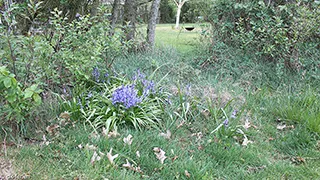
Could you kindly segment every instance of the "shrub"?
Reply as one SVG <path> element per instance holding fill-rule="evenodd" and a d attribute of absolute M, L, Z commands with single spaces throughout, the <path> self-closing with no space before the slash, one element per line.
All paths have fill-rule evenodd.
<path fill-rule="evenodd" d="M 7 66 L 9 70 L 15 74 L 16 78 L 24 84 L 30 84 L 37 83 L 48 89 L 58 92 L 62 91 L 63 87 L 68 86 L 73 86 L 84 79 L 88 79 L 90 70 L 97 64 L 106 68 L 111 68 L 116 58 L 124 54 L 127 50 L 130 44 L 123 41 L 124 35 L 121 31 L 118 31 L 111 36 L 108 35 L 110 25 L 103 8 L 96 17 L 83 16 L 76 20 L 70 22 L 62 16 L 62 12 L 57 9 L 54 10 L 50 19 L 44 27 L 42 33 L 38 34 L 30 34 L 27 36 L 17 35 L 14 28 L 16 24 L 15 20 L 15 14 L 21 9 L 14 7 L 1 14 L 5 22 L 0 25 L 0 46 L 4 49 L 0 51 L 1 61 L 0 63 Z M 34 5 L 38 7 L 42 4 Z"/>
<path fill-rule="evenodd" d="M 295 70 L 308 69 L 307 65 L 311 63 L 301 61 L 300 58 L 305 52 L 300 50 L 300 46 L 307 43 L 312 44 L 320 41 L 319 26 L 320 19 L 319 3 L 312 1 L 300 1 L 292 3 L 276 1 L 270 4 L 260 1 L 245 1 L 239 2 L 235 0 L 229 0 L 225 1 L 219 0 L 215 0 L 211 5 L 207 13 L 211 15 L 207 17 L 213 28 L 212 34 L 214 38 L 218 40 L 233 46 L 237 45 L 249 53 L 255 53 L 266 61 L 278 64 L 278 72 L 282 72 L 284 66 L 288 69 Z"/>
<path fill-rule="evenodd" d="M 149 128 L 158 128 L 161 124 L 161 117 L 163 110 L 163 102 L 164 93 L 163 93 L 156 89 L 154 82 L 147 79 L 146 76 L 138 71 L 131 80 L 125 78 L 118 75 L 106 73 L 103 76 L 96 67 L 92 74 L 92 79 L 85 90 L 79 91 L 73 94 L 73 99 L 63 102 L 62 109 L 71 112 L 73 118 L 78 118 L 91 125 L 96 130 L 101 128 L 105 128 L 108 131 L 112 130 L 124 125 L 133 125 L 136 129 Z"/>
<path fill-rule="evenodd" d="M 38 85 L 33 85 L 29 87 L 24 87 L 15 79 L 15 75 L 11 73 L 7 70 L 5 66 L 0 66 L 0 103 L 1 107 L 0 114 L 0 118 L 1 122 L 0 123 L 1 127 L 9 128 L 9 130 L 15 129 L 17 133 L 26 133 L 25 128 L 27 118 L 32 115 L 32 110 L 37 106 L 41 104 L 41 97 L 38 95 L 42 92 L 38 87 Z"/>

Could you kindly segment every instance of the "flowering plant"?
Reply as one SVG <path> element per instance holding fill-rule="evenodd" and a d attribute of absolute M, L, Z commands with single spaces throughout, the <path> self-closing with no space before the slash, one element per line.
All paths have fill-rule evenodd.
<path fill-rule="evenodd" d="M 138 97 L 138 93 L 136 89 L 135 88 L 134 84 L 130 85 L 128 85 L 120 87 L 121 88 L 116 89 L 112 95 L 112 104 L 115 105 L 118 103 L 122 103 L 125 107 L 126 108 L 128 109 L 135 106 L 142 101 L 141 98 Z"/>
<path fill-rule="evenodd" d="M 74 111 L 80 111 L 82 115 L 81 115 L 80 119 L 85 119 L 85 122 L 88 123 L 96 130 L 103 127 L 109 131 L 117 128 L 121 125 L 127 124 L 132 125 L 137 129 L 148 128 L 156 128 L 160 126 L 160 117 L 163 111 L 164 94 L 157 90 L 154 82 L 147 79 L 145 75 L 138 71 L 131 80 L 129 80 L 114 73 L 101 73 L 98 68 L 93 68 L 92 77 L 94 83 L 90 83 L 91 87 L 80 92 L 76 92 L 77 96 L 72 103 L 65 103 L 68 104 L 73 104 L 73 108 L 68 108 Z"/>

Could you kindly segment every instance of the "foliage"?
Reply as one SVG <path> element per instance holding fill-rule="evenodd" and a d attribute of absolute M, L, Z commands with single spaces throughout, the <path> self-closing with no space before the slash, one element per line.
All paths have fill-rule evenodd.
<path fill-rule="evenodd" d="M 293 3 L 280 3 L 266 4 L 262 1 L 248 1 L 238 2 L 234 0 L 221 1 L 217 0 L 212 2 L 207 14 L 209 14 L 208 19 L 212 26 L 214 38 L 226 43 L 239 46 L 249 53 L 255 53 L 268 62 L 274 62 L 278 65 L 277 72 L 280 76 L 284 67 L 297 71 L 313 68 L 308 66 L 311 62 L 301 62 L 300 57 L 305 53 L 298 48 L 304 44 L 313 44 L 319 41 L 319 19 L 320 15 L 319 6 L 316 2 L 304 2 L 300 1 Z"/>
<path fill-rule="evenodd" d="M 175 18 L 174 9 L 175 6 L 174 5 L 172 2 L 172 0 L 162 0 L 160 4 L 160 22 L 163 23 L 174 23 L 175 19 L 173 18 Z"/>
<path fill-rule="evenodd" d="M 141 178 L 154 179 L 263 179 L 267 178 L 276 179 L 282 178 L 287 179 L 317 179 L 320 175 L 317 168 L 320 164 L 319 157 L 319 138 L 304 120 L 314 116 L 319 110 L 317 82 L 307 73 L 303 79 L 287 76 L 279 78 L 273 78 L 274 70 L 269 65 L 258 61 L 257 56 L 222 42 L 213 42 L 217 45 L 205 53 L 202 58 L 208 58 L 212 62 L 211 66 L 194 64 L 195 58 L 201 58 L 201 54 L 196 57 L 194 53 L 186 55 L 177 53 L 171 46 L 166 49 L 157 49 L 153 52 L 139 53 L 130 53 L 112 66 L 119 72 L 124 73 L 127 77 L 117 74 L 103 65 L 91 64 L 96 68 L 85 70 L 90 72 L 81 76 L 82 80 L 64 89 L 61 96 L 64 101 L 59 112 L 69 110 L 72 122 L 68 127 L 69 121 L 61 122 L 55 133 L 41 131 L 41 138 L 31 144 L 16 148 L 7 146 L 7 155 L 2 158 L 15 159 L 14 164 L 17 171 L 17 179 L 27 178 L 36 179 L 41 175 L 47 179 L 63 178 L 68 179 L 137 179 Z M 142 98 L 145 90 L 153 86 L 150 79 L 163 84 L 163 89 L 173 94 L 169 99 L 156 88 L 156 95 L 151 93 L 146 99 L 152 100 L 152 105 L 156 105 L 155 98 L 161 101 L 159 120 L 167 129 L 148 128 L 137 131 L 131 127 L 132 123 L 126 119 L 119 121 L 118 132 L 102 132 L 93 125 L 101 123 L 101 128 L 105 127 L 107 117 L 106 112 L 115 112 L 120 118 L 129 113 L 128 118 L 148 107 L 144 107 L 145 101 L 135 101 L 134 106 L 126 108 L 127 100 Z M 154 147 L 158 147 L 166 158 L 162 165 L 152 151 Z M 132 72 L 139 68 L 148 74 L 152 74 L 149 79 Z M 317 59 L 317 51 L 304 46 L 312 59 Z M 118 98 L 116 103 L 112 103 L 113 95 L 125 94 L 126 98 Z M 231 92 L 224 104 L 221 94 L 225 91 Z M 316 89 L 305 95 L 306 86 L 312 86 Z M 286 123 L 288 128 L 278 129 L 278 123 Z M 41 109 L 47 113 L 53 112 L 42 106 Z M 56 119 L 60 120 L 61 116 L 50 119 L 53 124 Z M 92 133 L 90 122 L 97 131 Z M 168 99 L 168 104 L 162 103 L 163 98 Z M 186 34 L 181 34 L 181 38 L 187 38 Z M 165 29 L 156 29 L 161 33 Z M 146 83 L 137 79 L 146 79 Z M 86 121 L 87 117 L 91 115 L 90 120 Z M 130 126 L 122 126 L 122 122 Z M 296 121 L 295 116 L 302 120 Z M 135 78 L 130 78 L 133 73 Z M 58 126 L 54 123 L 51 127 Z M 290 109 L 292 103 L 294 108 Z"/>
<path fill-rule="evenodd" d="M 22 129 L 26 122 L 33 121 L 33 105 L 38 105 L 30 100 L 32 96 L 38 102 L 40 98 L 36 83 L 41 89 L 45 89 L 45 93 L 41 94 L 43 96 L 49 96 L 56 93 L 63 94 L 68 91 L 72 91 L 72 87 L 76 84 L 83 84 L 83 82 L 89 80 L 90 71 L 96 64 L 104 67 L 110 70 L 117 57 L 124 55 L 130 44 L 123 41 L 123 33 L 119 30 L 112 36 L 108 36 L 109 28 L 109 23 L 107 19 L 106 8 L 102 7 L 96 17 L 82 16 L 77 20 L 69 22 L 67 18 L 63 17 L 63 12 L 56 9 L 51 13 L 52 15 L 48 24 L 37 30 L 37 34 L 31 31 L 26 35 L 19 35 L 16 31 L 17 19 L 16 15 L 20 13 L 23 7 L 13 5 L 5 11 L 1 12 L 1 19 L 5 22 L 0 25 L 0 65 L 8 68 L 14 78 L 22 84 L 18 85 L 22 91 L 16 101 L 12 105 L 5 99 L 1 99 L 4 110 L 2 115 L 10 121 L 4 123 L 20 126 L 17 130 Z M 43 8 L 41 3 L 28 3 L 28 13 L 23 15 L 30 20 L 32 25 L 34 20 L 31 16 L 34 16 L 39 9 Z M 20 95 L 24 97 L 24 93 L 28 93 L 26 100 L 22 101 Z M 41 121 L 47 121 L 50 119 L 44 119 Z M 29 93 L 34 91 L 34 95 Z M 11 100 L 11 95 L 8 100 Z"/>
<path fill-rule="evenodd" d="M 63 110 L 71 112 L 74 118 L 80 118 L 86 123 L 90 124 L 96 131 L 101 128 L 105 128 L 107 132 L 116 129 L 116 130 L 126 124 L 129 125 L 133 125 L 136 129 L 149 128 L 153 127 L 153 128 L 161 126 L 161 122 L 160 118 L 162 114 L 163 105 L 163 93 L 157 90 L 153 81 L 149 81 L 145 76 L 138 71 L 132 80 L 128 80 L 122 77 L 113 75 L 108 73 L 100 76 L 99 70 L 96 67 L 93 72 L 93 80 L 91 85 L 89 85 L 87 89 L 76 92 L 73 95 L 73 100 L 64 102 L 62 106 Z"/>
<path fill-rule="evenodd" d="M 0 90 L 1 118 L 0 117 L 1 122 L 0 124 L 6 128 L 13 128 L 19 133 L 26 133 L 24 128 L 26 119 L 32 114 L 32 110 L 36 107 L 41 104 L 41 100 L 40 93 L 43 91 L 38 88 L 38 85 L 35 84 L 29 87 L 25 87 L 20 84 L 16 79 L 14 74 L 10 73 L 5 66 L 0 66 Z"/>
<path fill-rule="evenodd" d="M 68 22 L 66 18 L 62 17 L 62 12 L 56 9 L 52 12 L 51 23 L 41 34 L 28 36 L 14 35 L 10 29 L 15 26 L 14 16 L 6 16 L 11 13 L 4 12 L 3 17 L 5 17 L 7 26 L 2 26 L 5 31 L 0 32 L 1 40 L 1 45 L 4 50 L 0 51 L 1 55 L 1 63 L 7 66 L 16 75 L 17 79 L 21 80 L 24 84 L 37 83 L 41 84 L 47 88 L 56 91 L 60 91 L 63 87 L 72 85 L 72 83 L 83 78 L 88 78 L 89 73 L 88 69 L 92 69 L 94 65 L 99 64 L 110 69 L 117 57 L 124 54 L 130 44 L 123 43 L 122 39 L 124 35 L 119 31 L 112 36 L 108 36 L 109 27 L 109 23 L 106 19 L 106 15 L 103 8 L 97 17 L 92 17 L 88 16 L 80 17 L 79 21 Z"/>

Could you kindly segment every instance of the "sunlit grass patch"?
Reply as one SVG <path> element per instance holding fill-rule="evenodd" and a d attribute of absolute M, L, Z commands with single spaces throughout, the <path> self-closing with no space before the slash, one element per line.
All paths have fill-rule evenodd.
<path fill-rule="evenodd" d="M 281 121 L 291 123 L 299 123 L 305 125 L 309 130 L 320 134 L 320 100 L 319 102 L 320 97 L 316 91 L 310 89 L 305 91 L 297 92 L 294 94 L 289 94 L 286 96 L 281 95 L 277 95 L 269 100 L 272 102 L 273 106 L 268 107 L 270 113 L 271 113 L 277 118 Z"/>
<path fill-rule="evenodd" d="M 177 49 L 178 52 L 183 53 L 189 53 L 194 50 L 196 49 L 196 47 L 199 43 L 199 39 L 201 31 L 201 27 L 197 25 L 191 24 L 187 26 L 193 26 L 196 28 L 192 31 L 189 31 L 185 30 L 182 26 L 182 29 L 176 29 L 170 24 L 159 24 L 161 25 L 157 25 L 156 32 L 156 45 L 159 46 L 170 46 L 173 48 Z"/>

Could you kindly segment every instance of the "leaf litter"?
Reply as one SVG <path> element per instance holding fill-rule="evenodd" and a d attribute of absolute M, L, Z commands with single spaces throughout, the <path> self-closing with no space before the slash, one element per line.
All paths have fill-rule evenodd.
<path fill-rule="evenodd" d="M 155 154 L 157 159 L 162 163 L 160 164 L 164 164 L 164 162 L 167 157 L 165 155 L 166 152 L 162 150 L 162 149 L 158 147 L 154 147 L 153 149 L 154 153 Z"/>

